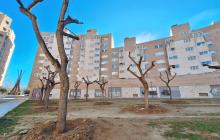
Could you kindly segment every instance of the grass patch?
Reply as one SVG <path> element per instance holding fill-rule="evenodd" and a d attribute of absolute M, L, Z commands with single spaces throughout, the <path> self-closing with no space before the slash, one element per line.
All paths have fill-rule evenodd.
<path fill-rule="evenodd" d="M 0 118 L 0 133 L 1 135 L 5 133 L 9 133 L 9 132 L 13 131 L 14 127 L 17 123 L 20 117 L 28 114 L 30 109 L 30 105 L 29 101 L 26 101 L 20 105 L 16 108 L 6 114 L 4 117 Z"/>
<path fill-rule="evenodd" d="M 220 139 L 220 120 L 192 120 L 190 121 L 179 121 L 169 122 L 165 122 L 165 124 L 170 126 L 171 130 L 165 132 L 165 136 L 167 137 L 171 137 L 180 140 L 180 139 L 197 140 L 216 139 Z M 211 134 L 215 134 L 214 136 Z"/>

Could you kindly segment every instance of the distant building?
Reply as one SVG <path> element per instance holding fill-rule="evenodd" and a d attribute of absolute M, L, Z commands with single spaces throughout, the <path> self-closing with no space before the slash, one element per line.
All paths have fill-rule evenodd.
<path fill-rule="evenodd" d="M 142 93 L 143 89 L 141 83 L 131 74 L 127 71 L 127 67 L 132 63 L 128 57 L 129 51 L 131 52 L 132 57 L 138 61 L 140 56 L 143 56 L 142 69 L 146 69 L 154 59 L 156 62 L 156 66 L 152 69 L 148 75 L 148 80 L 150 84 L 150 91 L 156 91 L 157 95 L 152 95 L 156 98 L 167 98 L 170 96 L 165 94 L 166 88 L 159 78 L 159 73 L 165 71 L 171 66 L 171 73 L 177 73 L 176 79 L 171 84 L 172 92 L 174 98 L 183 98 L 220 97 L 220 71 L 209 69 L 201 64 L 219 65 L 220 59 L 220 23 L 213 23 L 212 25 L 196 30 L 191 30 L 188 23 L 180 25 L 175 25 L 171 27 L 171 35 L 168 37 L 152 41 L 140 43 L 136 44 L 136 38 L 125 38 L 123 47 L 114 48 L 114 42 L 112 34 L 100 35 L 94 29 L 88 30 L 86 34 L 79 35 L 80 39 L 79 41 L 71 41 L 65 44 L 66 50 L 69 57 L 69 63 L 68 72 L 70 79 L 70 94 L 74 88 L 74 80 L 82 81 L 82 77 L 88 76 L 91 81 L 104 77 L 109 81 L 108 83 L 106 92 L 108 97 L 115 98 L 121 97 L 124 98 L 132 98 L 145 97 Z M 44 55 L 39 47 L 28 88 L 35 94 L 40 91 L 40 84 L 38 77 L 42 75 L 43 69 L 40 64 L 43 62 L 48 64 L 48 61 Z M 95 84 L 90 87 L 89 94 L 89 98 L 97 98 L 101 96 L 99 87 Z M 56 44 L 53 44 L 55 37 L 50 41 L 46 32 L 43 36 L 47 43 L 50 50 L 56 48 Z M 79 98 L 84 98 L 85 90 L 85 86 L 83 83 L 80 87 Z M 59 86 L 52 91 L 52 97 L 57 98 L 59 97 Z M 134 72 L 136 69 L 135 65 L 131 65 Z M 56 51 L 51 54 L 56 54 Z"/>
<path fill-rule="evenodd" d="M 0 12 L 0 86 L 2 86 L 3 82 L 11 57 L 14 50 L 15 44 L 14 46 L 15 35 L 13 31 L 10 27 L 12 22 L 12 19 L 6 15 Z"/>

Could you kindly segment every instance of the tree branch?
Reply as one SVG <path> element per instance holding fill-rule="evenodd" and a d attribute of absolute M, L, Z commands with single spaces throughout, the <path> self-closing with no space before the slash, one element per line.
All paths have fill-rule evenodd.
<path fill-rule="evenodd" d="M 129 67 L 127 69 L 130 73 L 139 79 L 140 78 L 137 74 L 130 70 L 131 65 L 129 65 Z"/>
<path fill-rule="evenodd" d="M 79 40 L 79 37 L 71 34 L 69 34 L 63 31 L 63 35 L 73 39 L 75 40 Z"/>
<path fill-rule="evenodd" d="M 43 0 L 35 0 L 28 6 L 27 10 L 29 11 L 36 5 L 41 2 L 43 2 Z"/>
<path fill-rule="evenodd" d="M 152 60 L 151 65 L 144 73 L 144 77 L 155 65 L 155 61 L 153 61 Z"/>
<path fill-rule="evenodd" d="M 17 2 L 20 6 L 20 11 L 25 15 L 31 20 L 34 31 L 38 41 L 39 45 L 46 56 L 52 64 L 53 65 L 59 70 L 60 68 L 60 64 L 58 60 L 53 57 L 53 56 L 48 49 L 44 40 L 43 39 L 42 35 L 41 35 L 37 21 L 37 19 L 35 15 L 31 13 L 28 9 L 26 9 L 21 1 L 22 0 L 17 0 Z M 34 5 L 36 5 L 35 3 Z"/>
<path fill-rule="evenodd" d="M 163 81 L 166 85 L 167 83 L 167 81 L 163 79 L 162 74 L 160 71 L 160 77 L 161 81 Z"/>
<path fill-rule="evenodd" d="M 64 25 L 65 26 L 72 23 L 79 24 L 83 24 L 83 22 L 78 21 L 80 20 L 75 19 L 68 15 L 66 19 L 64 21 L 63 19 Z"/>
<path fill-rule="evenodd" d="M 131 56 L 131 53 L 129 51 L 129 57 L 131 61 L 132 59 L 132 61 L 135 65 L 139 65 L 138 64 Z"/>

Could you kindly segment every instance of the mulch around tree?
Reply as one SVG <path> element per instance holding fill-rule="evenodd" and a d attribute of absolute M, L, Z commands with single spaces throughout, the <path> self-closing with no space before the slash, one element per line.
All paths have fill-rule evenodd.
<path fill-rule="evenodd" d="M 140 104 L 138 105 L 130 106 L 123 108 L 121 112 L 130 112 L 138 114 L 161 114 L 169 112 L 167 111 L 169 110 L 165 108 L 160 106 L 161 105 L 149 105 L 149 108 L 145 109 L 145 108 L 144 104 Z"/>
<path fill-rule="evenodd" d="M 162 103 L 173 104 L 189 104 L 190 102 L 189 101 L 177 100 L 169 100 L 165 101 L 162 101 Z"/>
<path fill-rule="evenodd" d="M 92 120 L 88 119 L 77 119 L 73 120 L 68 120 L 66 126 L 67 124 L 67 131 L 61 134 L 57 134 L 55 130 L 56 130 L 56 122 L 50 121 L 45 123 L 39 124 L 38 123 L 35 127 L 28 131 L 28 133 L 22 136 L 22 139 L 29 140 L 93 140 L 93 137 L 95 129 L 95 124 Z"/>
<path fill-rule="evenodd" d="M 100 102 L 95 102 L 94 105 L 110 105 L 114 103 L 107 101 L 98 101 Z"/>

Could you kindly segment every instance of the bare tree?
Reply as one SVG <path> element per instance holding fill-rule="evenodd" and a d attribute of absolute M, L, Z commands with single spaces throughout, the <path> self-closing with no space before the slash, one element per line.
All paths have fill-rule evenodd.
<path fill-rule="evenodd" d="M 74 95 L 74 99 L 77 99 L 77 95 L 79 86 L 81 85 L 81 81 L 76 81 L 74 85 L 74 90 L 75 94 Z"/>
<path fill-rule="evenodd" d="M 220 66 L 212 66 L 207 64 L 203 64 L 203 66 L 206 66 L 211 69 L 220 69 Z"/>
<path fill-rule="evenodd" d="M 41 92 L 40 96 L 40 100 L 43 101 L 44 96 L 45 84 L 44 79 L 43 78 L 39 78 L 39 79 L 41 83 L 41 89 L 40 94 Z"/>
<path fill-rule="evenodd" d="M 170 83 L 173 79 L 174 81 L 175 76 L 176 78 L 176 73 L 173 75 L 171 75 L 170 67 L 169 66 L 168 70 L 165 71 L 166 78 L 165 79 L 162 75 L 162 72 L 160 72 L 160 77 L 161 81 L 165 83 L 167 88 L 168 88 L 170 97 L 170 100 L 172 100 L 172 91 L 171 90 Z"/>
<path fill-rule="evenodd" d="M 146 79 L 145 78 L 147 77 L 147 73 L 155 66 L 155 61 L 153 61 L 151 62 L 151 66 L 148 67 L 145 71 L 144 73 L 142 69 L 141 70 L 142 59 L 143 61 L 143 56 L 141 56 L 138 63 L 131 57 L 131 53 L 129 51 L 129 57 L 131 61 L 135 64 L 139 72 L 140 76 L 131 70 L 130 67 L 133 65 L 128 65 L 130 66 L 126 69 L 141 82 L 144 88 L 144 92 L 145 106 L 146 110 L 149 106 L 149 102 L 148 98 L 149 90 L 149 85 Z"/>
<path fill-rule="evenodd" d="M 20 11 L 24 14 L 31 20 L 34 31 L 39 44 L 39 45 L 43 51 L 49 61 L 55 66 L 56 70 L 59 74 L 60 80 L 60 94 L 59 105 L 57 121 L 56 129 L 57 133 L 61 133 L 65 131 L 66 125 L 67 106 L 67 102 L 69 89 L 69 80 L 68 76 L 67 71 L 68 58 L 65 52 L 63 39 L 65 35 L 66 36 L 69 37 L 73 39 L 80 40 L 78 39 L 80 38 L 73 34 L 69 34 L 65 32 L 64 31 L 65 27 L 70 24 L 73 23 L 78 24 L 82 24 L 81 22 L 76 19 L 72 18 L 71 16 L 67 16 L 67 18 L 65 18 L 66 12 L 69 4 L 69 0 L 63 0 L 62 6 L 59 17 L 58 24 L 57 23 L 56 37 L 58 49 L 60 60 L 59 60 L 52 55 L 49 51 L 43 38 L 40 32 L 39 26 L 37 22 L 37 18 L 31 11 L 35 6 L 41 2 L 43 2 L 43 0 L 34 0 L 28 5 L 30 6 L 25 7 L 21 0 L 16 0 L 20 7 Z"/>
<path fill-rule="evenodd" d="M 102 77 L 101 80 L 95 80 L 94 82 L 98 84 L 100 87 L 102 94 L 103 100 L 104 102 L 104 99 L 106 96 L 105 92 L 106 94 L 105 89 L 105 87 L 108 82 L 108 81 L 103 78 L 105 77 Z"/>
<path fill-rule="evenodd" d="M 86 91 L 85 98 L 86 96 L 86 101 L 88 101 L 88 97 L 89 97 L 88 91 L 89 85 L 93 84 L 94 82 L 95 81 L 90 81 L 87 75 L 85 79 L 84 76 L 82 79 L 86 85 Z"/>
<path fill-rule="evenodd" d="M 56 85 L 61 83 L 59 82 L 55 82 L 55 78 L 57 74 L 57 72 L 55 71 L 53 72 L 50 68 L 50 66 L 45 66 L 45 70 L 46 69 L 48 75 L 41 78 L 40 77 L 40 81 L 42 81 L 43 86 L 41 90 L 42 92 L 45 109 L 48 109 L 49 97 L 51 92 L 55 86 Z"/>

